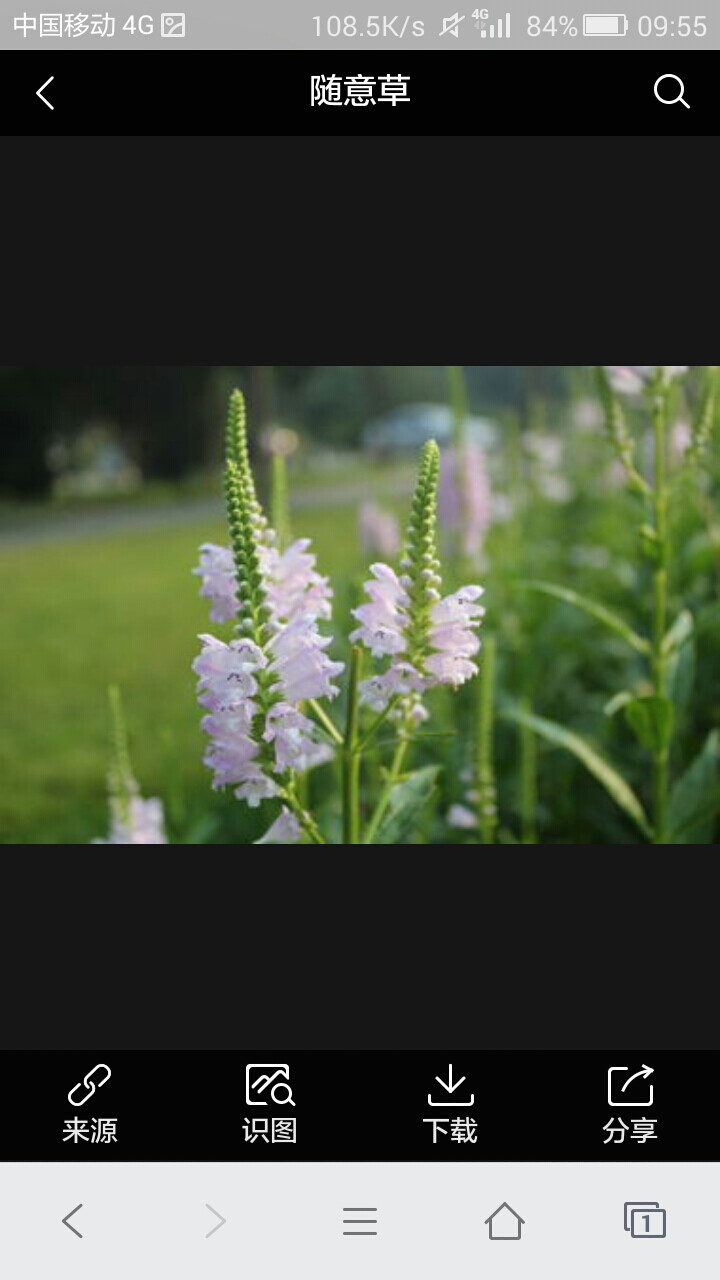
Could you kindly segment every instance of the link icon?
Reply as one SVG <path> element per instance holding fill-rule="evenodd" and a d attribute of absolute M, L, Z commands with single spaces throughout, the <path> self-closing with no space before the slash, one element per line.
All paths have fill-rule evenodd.
<path fill-rule="evenodd" d="M 97 1088 L 102 1087 L 111 1076 L 111 1070 L 106 1064 L 98 1064 L 84 1077 L 83 1081 L 75 1085 L 68 1094 L 68 1100 L 73 1107 L 79 1107 L 84 1105 L 94 1094 Z M 106 1073 L 103 1079 L 98 1082 L 97 1087 L 95 1082 L 92 1078 L 96 1073 L 102 1071 Z M 83 1087 L 87 1090 L 85 1096 L 79 1100 L 75 1098 L 75 1094 Z"/>

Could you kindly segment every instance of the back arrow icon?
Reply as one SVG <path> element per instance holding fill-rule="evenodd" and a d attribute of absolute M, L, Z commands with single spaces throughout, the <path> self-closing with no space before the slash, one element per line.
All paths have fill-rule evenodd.
<path fill-rule="evenodd" d="M 80 1238 L 83 1238 L 82 1234 L 73 1226 L 69 1223 L 68 1219 L 74 1215 L 77 1211 L 83 1207 L 82 1204 L 79 1204 L 62 1219 L 62 1223 L 67 1226 L 69 1230 L 70 1230 Z"/>
<path fill-rule="evenodd" d="M 36 92 L 36 94 L 40 99 L 49 109 L 54 110 L 54 106 L 43 96 L 43 90 L 47 88 L 50 83 L 54 80 L 54 76 L 51 76 Z"/>
<path fill-rule="evenodd" d="M 205 1238 L 209 1238 L 228 1221 L 209 1204 L 205 1204 L 207 1209 L 220 1219 L 219 1223 L 208 1232 Z"/>

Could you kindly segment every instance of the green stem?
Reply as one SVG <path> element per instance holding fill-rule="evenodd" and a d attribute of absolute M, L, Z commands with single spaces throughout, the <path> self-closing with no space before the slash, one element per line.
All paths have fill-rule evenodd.
<path fill-rule="evenodd" d="M 494 779 L 493 755 L 494 676 L 496 647 L 494 638 L 486 637 L 483 643 L 482 660 L 478 686 L 477 751 L 476 760 L 476 780 L 479 835 L 481 844 L 494 844 L 497 821 L 496 793 Z"/>
<path fill-rule="evenodd" d="M 458 512 L 456 549 L 459 553 L 462 546 L 462 531 L 465 526 L 467 491 L 464 469 L 466 462 L 464 454 L 464 447 L 466 440 L 466 424 L 468 416 L 468 398 L 463 366 L 446 366 L 447 377 L 453 422 L 454 481 L 457 500 Z"/>
<path fill-rule="evenodd" d="M 377 716 L 363 736 L 359 740 L 356 747 L 357 752 L 362 752 L 376 732 L 386 720 L 400 699 L 401 694 L 395 694 L 391 698 L 385 708 Z"/>
<path fill-rule="evenodd" d="M 457 451 L 464 442 L 464 433 L 465 423 L 468 416 L 468 403 L 467 388 L 463 370 L 463 366 L 446 366 L 446 372 L 450 402 L 453 416 L 453 445 Z"/>
<path fill-rule="evenodd" d="M 280 791 L 280 797 L 298 820 L 301 827 L 312 843 L 321 845 L 327 843 L 310 814 L 304 809 L 297 796 L 291 789 Z"/>
<path fill-rule="evenodd" d="M 535 820 L 537 801 L 536 752 L 536 742 L 533 730 L 523 722 L 520 726 L 520 797 L 521 843 L 533 845 L 537 843 Z M 527 714 L 532 714 L 532 706 L 528 698 L 521 701 L 521 710 Z"/>
<path fill-rule="evenodd" d="M 271 460 L 271 503 L 270 508 L 271 522 L 276 534 L 278 547 L 282 552 L 290 544 L 291 536 L 288 502 L 288 493 L 286 463 L 284 455 L 273 454 Z"/>
<path fill-rule="evenodd" d="M 117 802 L 122 822 L 127 825 L 130 820 L 131 801 L 136 790 L 136 786 L 131 766 L 120 691 L 117 686 L 113 685 L 108 687 L 111 720 L 112 755 L 109 776 L 112 798 Z"/>
<path fill-rule="evenodd" d="M 372 844 L 386 811 L 393 788 L 396 784 L 401 774 L 404 761 L 409 745 L 409 738 L 404 738 L 399 742 L 395 751 L 392 763 L 376 807 L 368 823 L 363 840 L 363 844 Z"/>
<path fill-rule="evenodd" d="M 295 788 L 299 802 L 304 810 L 309 813 L 312 809 L 311 800 L 311 779 L 310 770 L 304 772 L 296 775 L 295 782 Z M 303 704 L 299 703 L 299 709 L 302 713 L 304 710 Z"/>
<path fill-rule="evenodd" d="M 307 703 L 307 707 L 335 744 L 341 747 L 344 743 L 344 739 L 330 717 L 315 699 L 309 699 Z"/>
<path fill-rule="evenodd" d="M 657 540 L 657 558 L 653 574 L 653 609 L 651 665 L 654 695 L 659 698 L 666 698 L 666 657 L 662 650 L 667 623 L 667 575 L 668 551 L 665 415 L 666 398 L 656 392 L 653 408 L 654 460 L 653 495 L 652 500 L 654 529 Z M 654 844 L 665 844 L 667 839 L 668 744 L 654 748 L 653 757 L 653 794 Z"/>
<path fill-rule="evenodd" d="M 359 646 L 353 646 L 351 654 L 346 727 L 343 749 L 343 765 L 342 770 L 343 788 L 343 844 L 360 844 L 360 820 L 359 787 L 361 760 L 361 752 L 357 750 L 359 711 L 359 699 L 358 692 L 361 673 L 363 652 Z"/>

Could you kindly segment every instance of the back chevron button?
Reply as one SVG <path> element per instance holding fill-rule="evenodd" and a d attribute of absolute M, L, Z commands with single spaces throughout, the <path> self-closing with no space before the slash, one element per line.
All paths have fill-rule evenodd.
<path fill-rule="evenodd" d="M 83 1207 L 80 1203 L 62 1219 L 62 1223 L 79 1238 L 83 1238 L 82 1233 L 79 1232 L 68 1220 Z"/>

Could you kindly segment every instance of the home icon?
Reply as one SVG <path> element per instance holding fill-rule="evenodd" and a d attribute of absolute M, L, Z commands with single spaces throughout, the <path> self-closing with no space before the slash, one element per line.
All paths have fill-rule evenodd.
<path fill-rule="evenodd" d="M 484 1222 L 489 1226 L 489 1239 L 494 1240 L 520 1240 L 524 1219 L 504 1201 Z"/>

